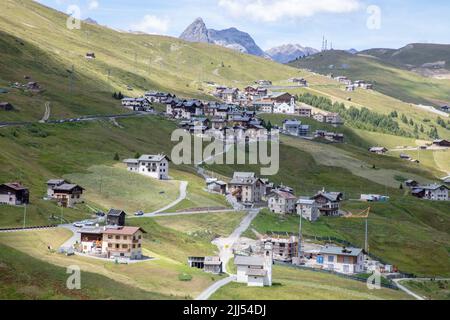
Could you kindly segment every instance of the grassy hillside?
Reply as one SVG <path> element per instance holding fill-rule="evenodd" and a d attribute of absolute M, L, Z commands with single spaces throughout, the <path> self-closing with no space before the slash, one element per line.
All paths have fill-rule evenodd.
<path fill-rule="evenodd" d="M 248 287 L 244 284 L 232 283 L 227 285 L 220 289 L 212 296 L 212 300 L 251 300 L 257 297 L 262 300 L 397 300 L 410 299 L 407 295 L 400 291 L 392 290 L 384 288 L 380 290 L 369 290 L 365 283 L 346 279 L 327 274 L 317 272 L 301 270 L 282 266 L 275 266 L 273 269 L 273 286 L 269 288 L 256 288 Z"/>
<path fill-rule="evenodd" d="M 420 104 L 440 106 L 446 104 L 450 101 L 450 80 L 441 80 L 423 77 L 415 73 L 402 69 L 388 61 L 384 61 L 367 55 L 359 54 L 354 55 L 343 51 L 332 50 L 300 59 L 288 64 L 300 68 L 305 68 L 325 75 L 331 73 L 337 76 L 341 75 L 346 76 L 353 80 L 364 80 L 373 83 L 375 90 L 406 102 Z"/>
<path fill-rule="evenodd" d="M 221 277 L 204 273 L 202 270 L 188 268 L 187 257 L 191 255 L 211 255 L 215 253 L 215 248 L 210 242 L 200 238 L 194 238 L 182 233 L 159 225 L 151 219 L 140 219 L 133 224 L 142 227 L 148 232 L 145 236 L 143 247 L 143 254 L 154 259 L 138 263 L 128 265 L 77 256 L 67 256 L 50 251 L 46 248 L 49 244 L 55 249 L 71 236 L 67 230 L 56 229 L 44 231 L 5 233 L 0 234 L 0 244 L 20 251 L 36 259 L 43 260 L 53 265 L 64 268 L 71 265 L 78 265 L 82 272 L 82 286 L 84 280 L 83 275 L 88 272 L 115 280 L 106 287 L 114 287 L 114 283 L 118 283 L 117 290 L 122 284 L 131 287 L 138 293 L 143 291 L 155 294 L 155 298 L 159 295 L 166 299 L 191 299 Z M 192 277 L 191 281 L 179 281 L 179 274 L 188 274 Z M 22 284 L 16 283 L 12 286 L 20 290 Z M 27 265 L 27 258 L 20 262 Z"/>
<path fill-rule="evenodd" d="M 52 108 L 51 118 L 66 117 L 74 115 L 120 112 L 119 103 L 111 98 L 112 91 L 121 91 L 125 94 L 133 96 L 150 89 L 174 92 L 182 96 L 203 97 L 208 86 L 206 81 L 235 86 L 264 78 L 276 80 L 286 79 L 295 74 L 294 69 L 268 61 L 264 59 L 240 53 L 214 45 L 191 43 L 168 37 L 122 33 L 97 25 L 82 23 L 81 28 L 72 30 L 66 28 L 67 16 L 30 0 L 10 0 L 0 13 L 0 87 L 6 87 L 9 82 L 25 82 L 23 77 L 27 75 L 41 84 L 45 91 L 39 94 L 30 94 L 14 90 L 2 95 L 2 100 L 8 100 L 19 108 L 18 112 L 0 113 L 0 120 L 30 119 L 40 119 L 44 112 L 44 102 L 50 101 Z M 97 58 L 89 61 L 84 57 L 87 52 L 94 52 Z M 127 91 L 127 85 L 133 86 L 134 91 Z M 74 71 L 70 77 L 73 65 Z"/>
<path fill-rule="evenodd" d="M 378 58 L 383 61 L 391 63 L 406 69 L 418 68 L 428 64 L 432 64 L 441 61 L 445 63 L 441 67 L 450 70 L 450 45 L 446 44 L 436 44 L 414 43 L 399 49 L 371 49 L 360 52 L 362 54 L 370 55 Z"/>
<path fill-rule="evenodd" d="M 446 280 L 436 280 L 432 281 L 420 280 L 414 281 L 403 281 L 402 284 L 409 289 L 423 297 L 429 300 L 450 300 L 450 281 Z"/>
<path fill-rule="evenodd" d="M 135 210 L 141 204 L 149 209 L 163 206 L 178 196 L 178 188 L 169 188 L 165 194 L 168 198 L 160 202 L 162 195 L 159 194 L 162 186 L 150 179 L 135 177 L 127 173 L 107 168 L 121 163 L 114 159 L 116 152 L 121 159 L 134 157 L 137 152 L 151 154 L 163 152 L 170 155 L 172 144 L 169 140 L 170 134 L 175 127 L 174 123 L 159 117 L 138 118 L 118 120 L 119 125 L 109 121 L 105 121 L 49 125 L 43 124 L 14 128 L 2 128 L 0 132 L 0 161 L 2 165 L 0 171 L 0 181 L 20 181 L 30 188 L 30 204 L 27 208 L 27 225 L 60 222 L 61 213 L 70 221 L 88 217 L 89 210 L 81 205 L 76 209 L 64 209 L 64 213 L 55 203 L 42 200 L 46 192 L 46 183 L 47 179 L 65 177 L 86 186 L 86 195 L 88 202 L 100 208 L 123 205 L 130 210 Z M 0 226 L 22 226 L 24 209 L 19 207 L 0 206 Z M 223 197 L 212 195 L 201 191 L 193 201 L 185 204 L 184 208 L 211 206 L 226 206 Z M 135 186 L 151 185 L 151 188 L 140 188 L 141 195 L 134 193 L 132 197 L 128 197 L 122 191 L 118 197 L 118 182 L 128 181 L 134 184 L 124 187 L 125 192 L 136 191 Z M 197 181 L 193 169 L 186 166 L 180 166 L 181 173 L 172 172 L 181 180 Z M 101 193 L 99 180 L 103 180 Z M 99 164 L 102 167 L 92 167 Z M 170 168 L 176 169 L 176 165 Z"/>
<path fill-rule="evenodd" d="M 86 271 L 81 273 L 81 290 L 67 290 L 66 283 L 68 276 L 66 269 L 32 257 L 20 251 L 2 244 L 0 244 L 0 299 L 5 300 L 51 300 L 55 299 L 62 300 L 70 299 L 81 300 L 126 300 L 130 299 L 139 300 L 145 300 L 168 299 L 170 296 L 151 292 L 136 288 L 126 284 L 121 283 L 107 277 Z"/>

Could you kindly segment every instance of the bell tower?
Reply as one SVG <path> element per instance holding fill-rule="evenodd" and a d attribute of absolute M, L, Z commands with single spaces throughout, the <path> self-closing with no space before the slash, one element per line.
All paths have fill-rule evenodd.
<path fill-rule="evenodd" d="M 264 285 L 267 286 L 272 286 L 272 276 L 273 256 L 273 244 L 270 242 L 266 242 L 264 246 L 264 268 L 267 272 L 266 276 L 264 280 Z"/>

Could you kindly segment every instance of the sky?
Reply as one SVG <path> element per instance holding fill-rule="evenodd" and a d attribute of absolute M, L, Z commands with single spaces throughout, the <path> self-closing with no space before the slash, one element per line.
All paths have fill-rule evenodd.
<path fill-rule="evenodd" d="M 450 7 L 447 0 L 270 0 L 51 0 L 37 0 L 41 3 L 66 13 L 70 6 L 75 5 L 80 8 L 81 20 L 90 17 L 102 25 L 121 30 L 130 30 L 178 37 L 188 25 L 198 17 L 202 17 L 208 28 L 219 29 L 235 27 L 250 34 L 261 48 L 266 50 L 279 45 L 291 43 L 321 49 L 323 36 L 336 49 L 346 50 L 352 48 L 359 50 L 374 48 L 399 48 L 414 42 L 450 44 Z"/>

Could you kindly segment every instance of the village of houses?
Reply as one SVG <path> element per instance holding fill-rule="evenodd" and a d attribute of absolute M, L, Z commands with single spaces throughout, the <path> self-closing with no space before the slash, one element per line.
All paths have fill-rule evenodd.
<path fill-rule="evenodd" d="M 148 92 L 141 98 L 122 98 L 123 107 L 136 111 L 152 111 L 154 103 L 166 105 L 165 116 L 176 121 L 180 127 L 193 134 L 210 134 L 215 137 L 225 137 L 230 130 L 236 140 L 242 137 L 260 138 L 264 125 L 257 114 L 268 113 L 287 115 L 282 128 L 278 128 L 282 134 L 308 139 L 322 138 L 335 143 L 343 143 L 345 138 L 343 134 L 318 130 L 310 133 L 310 126 L 288 116 L 294 116 L 313 119 L 320 122 L 338 126 L 344 124 L 339 114 L 313 111 L 312 107 L 296 102 L 294 96 L 285 92 L 270 92 L 271 81 L 259 80 L 252 86 L 246 87 L 243 92 L 236 88 L 217 86 L 213 93 L 216 101 L 181 99 L 170 93 Z M 263 235 L 256 241 L 249 243 L 236 243 L 233 250 L 238 282 L 253 286 L 272 286 L 272 264 L 284 263 L 343 274 L 369 273 L 378 270 L 387 274 L 395 274 L 396 268 L 371 259 L 362 248 L 344 247 L 331 244 L 324 245 L 307 242 L 299 235 Z M 205 178 L 205 190 L 231 198 L 235 210 L 266 209 L 276 215 L 294 215 L 313 223 L 325 216 L 342 217 L 348 214 L 341 209 L 341 201 L 348 200 L 340 190 L 327 190 L 326 186 L 312 195 L 297 195 L 290 186 L 276 185 L 267 179 L 259 177 L 253 172 L 234 172 L 232 179 L 227 182 L 212 178 Z M 146 232 L 143 228 L 126 226 L 126 219 L 130 214 L 119 208 L 111 208 L 108 213 L 99 213 L 98 219 L 76 222 L 72 225 L 76 230 L 77 238 L 70 248 L 61 248 L 68 254 L 76 254 L 125 263 L 132 263 L 149 260 L 142 254 L 142 241 Z M 169 180 L 170 158 L 163 154 L 143 155 L 136 159 L 123 160 L 129 172 L 160 180 Z M 72 207 L 84 202 L 86 189 L 63 179 L 51 179 L 46 182 L 48 192 L 43 196 L 45 200 L 56 202 L 60 207 Z M 413 196 L 429 201 L 449 201 L 450 176 L 442 178 L 442 183 L 427 186 L 411 179 L 405 182 Z M 29 188 L 18 182 L 6 182 L 0 185 L 0 204 L 16 206 L 29 204 Z M 190 267 L 216 274 L 224 273 L 226 261 L 222 261 L 220 256 L 212 257 L 190 257 L 186 262 Z M 372 202 L 389 201 L 389 195 L 362 194 L 359 201 Z M 358 88 L 371 89 L 371 85 L 361 82 L 347 83 L 347 91 Z M 435 147 L 448 148 L 450 144 L 446 139 L 433 142 Z M 369 152 L 383 154 L 389 150 L 383 147 L 372 147 Z M 301 86 L 307 86 L 306 79 L 289 79 Z M 139 219 L 143 212 L 130 213 Z M 346 81 L 345 77 L 338 77 L 336 81 Z"/>

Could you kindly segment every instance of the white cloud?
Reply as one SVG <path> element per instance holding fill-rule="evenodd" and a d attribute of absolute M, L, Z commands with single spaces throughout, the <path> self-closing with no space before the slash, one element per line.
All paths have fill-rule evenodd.
<path fill-rule="evenodd" d="M 170 22 L 168 18 L 167 17 L 163 18 L 160 18 L 156 16 L 152 15 L 145 15 L 144 17 L 139 23 L 131 25 L 131 29 L 134 31 L 139 31 L 151 34 L 164 34 L 168 31 Z"/>
<path fill-rule="evenodd" d="M 269 22 L 274 22 L 279 21 L 285 18 L 290 19 L 309 17 L 319 13 L 347 13 L 355 11 L 359 9 L 361 5 L 360 0 L 219 0 L 219 6 L 227 10 L 233 17 L 249 17 L 256 21 Z"/>
<path fill-rule="evenodd" d="M 89 5 L 88 6 L 89 10 L 94 10 L 98 8 L 99 6 L 99 2 L 95 0 L 91 0 L 93 1 L 89 1 Z"/>

